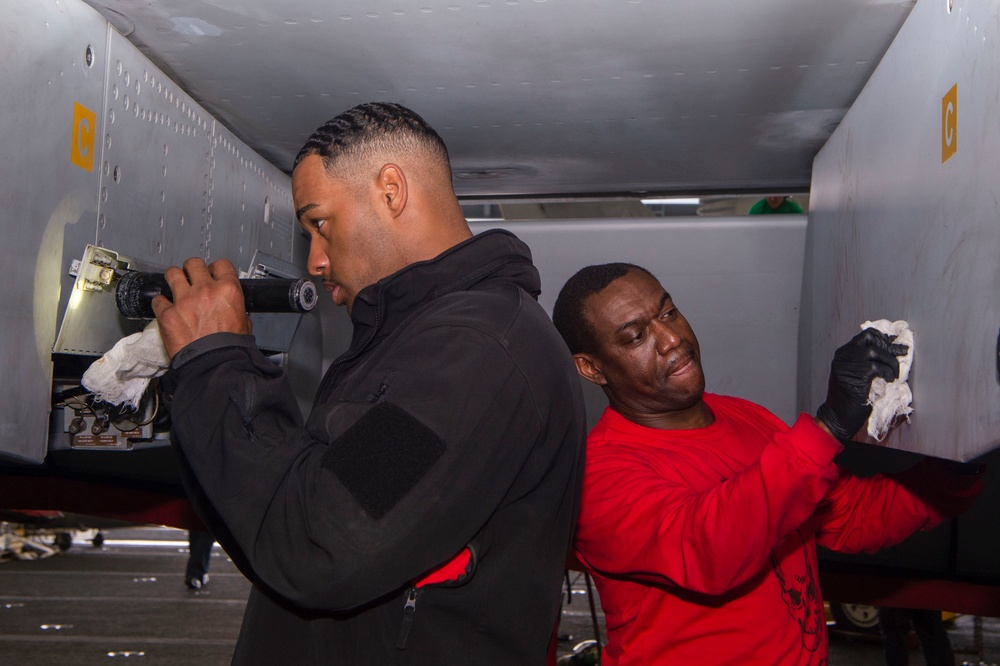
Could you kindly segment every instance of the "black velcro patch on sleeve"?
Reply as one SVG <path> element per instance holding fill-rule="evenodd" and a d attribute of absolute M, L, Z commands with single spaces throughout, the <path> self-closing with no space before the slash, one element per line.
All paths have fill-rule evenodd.
<path fill-rule="evenodd" d="M 399 406 L 389 402 L 380 402 L 333 442 L 323 459 L 323 467 L 332 471 L 366 512 L 375 519 L 380 519 L 405 496 L 443 454 L 446 449 L 445 443 L 438 435 Z"/>

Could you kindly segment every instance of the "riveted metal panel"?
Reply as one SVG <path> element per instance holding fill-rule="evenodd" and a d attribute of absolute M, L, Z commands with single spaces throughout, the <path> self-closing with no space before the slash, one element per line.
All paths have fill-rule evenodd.
<path fill-rule="evenodd" d="M 2 222 L 6 242 L 0 245 L 4 265 L 17 272 L 0 297 L 3 338 L 0 359 L 7 381 L 0 385 L 0 456 L 39 463 L 46 454 L 53 386 L 53 353 L 97 357 L 137 326 L 116 315 L 110 290 L 78 293 L 70 267 L 96 248 L 107 248 L 109 256 L 122 258 L 126 266 L 150 270 L 181 263 L 190 256 L 230 259 L 243 274 L 251 274 L 258 250 L 290 267 L 303 264 L 306 244 L 293 220 L 289 177 L 261 158 L 211 116 L 90 7 L 78 0 L 14 0 L 0 32 L 5 57 L 0 60 L 0 121 L 5 139 L 0 178 L 4 204 Z M 298 349 L 298 354 L 315 355 L 314 362 L 298 365 L 319 368 L 319 350 Z M 281 329 L 275 350 L 288 349 L 290 334 Z"/>
<path fill-rule="evenodd" d="M 289 178 L 254 152 L 217 123 L 213 141 L 211 158 L 209 215 L 207 225 L 211 238 L 211 250 L 214 255 L 229 258 L 243 268 L 253 257 L 253 252 L 257 250 L 288 262 L 304 260 L 301 243 L 297 255 L 294 249 L 296 243 L 303 240 L 293 215 Z"/>
<path fill-rule="evenodd" d="M 0 451 L 16 459 L 41 461 L 46 447 L 52 378 L 51 352 L 58 325 L 58 300 L 73 285 L 63 265 L 63 248 L 94 240 L 104 109 L 104 81 L 108 34 L 107 22 L 87 6 L 73 2 L 13 0 L 3 6 L 7 17 L 0 25 L 0 124 L 4 145 L 0 168 L 0 221 L 5 239 L 0 245 L 2 264 L 12 277 L 0 292 L 0 363 L 4 378 L 0 385 Z"/>
<path fill-rule="evenodd" d="M 97 243 L 152 264 L 175 265 L 194 255 L 209 261 L 225 257 L 246 273 L 257 246 L 271 255 L 291 262 L 294 233 L 289 178 L 245 146 L 117 32 L 111 33 L 105 143 Z"/>
<path fill-rule="evenodd" d="M 114 249 L 123 254 L 167 265 L 172 257 L 205 256 L 208 237 L 206 226 L 209 191 L 209 173 L 214 120 L 149 63 L 131 44 L 112 31 L 109 63 L 104 161 L 102 168 L 97 244 Z"/>

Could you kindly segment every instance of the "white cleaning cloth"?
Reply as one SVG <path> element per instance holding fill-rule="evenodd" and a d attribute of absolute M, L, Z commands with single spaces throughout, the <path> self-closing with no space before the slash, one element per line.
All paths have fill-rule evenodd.
<path fill-rule="evenodd" d="M 162 341 L 155 318 L 142 331 L 123 338 L 108 352 L 89 367 L 80 382 L 100 400 L 117 405 L 127 404 L 136 408 L 151 379 L 164 374 L 170 363 Z"/>
<path fill-rule="evenodd" d="M 906 355 L 897 356 L 899 367 L 897 379 L 890 383 L 879 376 L 872 381 L 869 394 L 869 402 L 872 406 L 872 412 L 867 423 L 867 433 L 877 441 L 882 441 L 894 420 L 899 416 L 906 416 L 908 421 L 913 410 L 910 406 L 912 394 L 907 382 L 914 351 L 913 335 L 906 321 L 901 320 L 893 322 L 884 319 L 875 321 L 866 321 L 861 325 L 861 329 L 873 328 L 881 332 L 895 337 L 893 342 L 907 346 Z"/>

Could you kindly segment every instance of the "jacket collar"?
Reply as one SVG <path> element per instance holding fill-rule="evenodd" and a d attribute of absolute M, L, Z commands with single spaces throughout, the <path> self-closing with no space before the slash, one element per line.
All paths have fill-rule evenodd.
<path fill-rule="evenodd" d="M 433 259 L 411 264 L 363 289 L 358 294 L 352 307 L 351 317 L 354 327 L 349 353 L 358 353 L 372 341 L 389 333 L 411 313 L 431 301 L 449 293 L 471 289 L 487 281 L 503 281 L 521 288 L 536 299 L 540 293 L 540 276 L 532 263 L 529 247 L 510 232 L 502 229 L 495 229 L 480 233 L 450 248 Z"/>

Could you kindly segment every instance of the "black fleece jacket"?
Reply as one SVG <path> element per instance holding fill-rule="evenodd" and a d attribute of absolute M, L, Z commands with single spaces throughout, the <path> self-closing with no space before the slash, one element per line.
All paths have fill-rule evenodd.
<path fill-rule="evenodd" d="M 536 299 L 541 286 L 527 247 L 511 233 L 497 229 L 474 237 L 432 260 L 411 265 L 360 292 L 351 311 L 355 331 L 350 349 L 334 362 L 320 385 L 311 415 L 304 425 L 283 371 L 254 348 L 253 337 L 219 333 L 194 342 L 176 355 L 166 377 L 175 439 L 193 500 L 222 546 L 254 584 L 233 662 L 237 664 L 544 664 L 559 612 L 561 584 L 579 498 L 586 422 L 580 384 L 567 348 Z M 450 581 L 417 587 L 417 581 L 463 552 L 469 561 Z"/>

